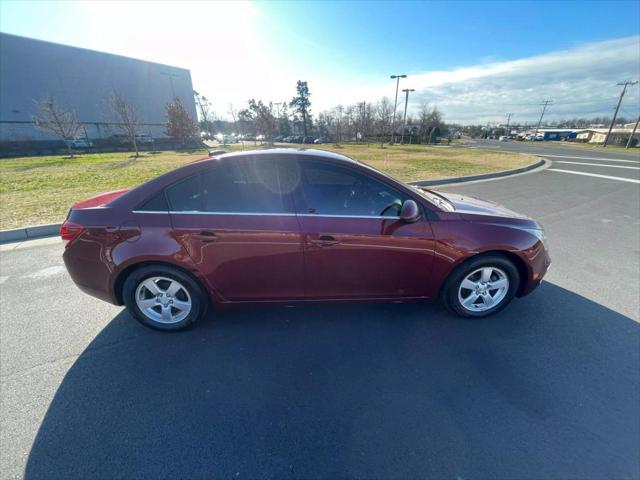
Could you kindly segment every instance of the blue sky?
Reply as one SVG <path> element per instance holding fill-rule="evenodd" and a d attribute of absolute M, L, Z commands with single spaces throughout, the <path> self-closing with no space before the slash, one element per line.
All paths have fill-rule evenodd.
<path fill-rule="evenodd" d="M 316 113 L 333 105 L 378 100 L 382 95 L 393 96 L 394 86 L 387 76 L 392 73 L 408 73 L 404 86 L 417 89 L 408 106 L 411 112 L 423 101 L 442 108 L 448 121 L 472 122 L 500 121 L 506 112 L 513 112 L 516 119 L 528 122 L 537 116 L 539 102 L 548 97 L 555 101 L 548 118 L 609 114 L 619 94 L 618 80 L 640 77 L 640 1 L 575 2 L 234 2 L 60 2 L 52 0 L 44 2 L 1 0 L 0 5 L 0 31 L 190 68 L 195 87 L 213 99 L 216 112 L 224 118 L 231 104 L 240 109 L 249 97 L 275 101 L 290 100 L 297 78 L 309 81 L 314 109 Z M 623 115 L 637 115 L 640 109 L 638 87 L 632 88 L 625 99 Z"/>

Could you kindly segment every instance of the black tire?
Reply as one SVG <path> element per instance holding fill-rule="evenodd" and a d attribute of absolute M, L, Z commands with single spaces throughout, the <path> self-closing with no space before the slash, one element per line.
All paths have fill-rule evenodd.
<path fill-rule="evenodd" d="M 208 299 L 200 285 L 193 278 L 176 268 L 166 265 L 151 265 L 135 269 L 126 279 L 123 286 L 123 300 L 126 306 L 136 320 L 148 327 L 159 330 L 168 331 L 174 331 L 183 330 L 189 327 L 204 316 L 208 303 Z M 173 323 L 162 323 L 151 318 L 140 309 L 136 300 L 136 293 L 141 283 L 153 277 L 161 277 L 177 281 L 184 288 L 176 295 L 185 295 L 185 290 L 192 307 L 185 317 Z"/>
<path fill-rule="evenodd" d="M 518 270 L 512 262 L 503 256 L 497 255 L 483 255 L 474 257 L 458 267 L 450 276 L 445 283 L 441 297 L 444 304 L 450 311 L 460 316 L 468 318 L 482 318 L 496 313 L 503 309 L 508 305 L 515 295 L 519 286 L 520 280 L 520 276 Z M 461 282 L 471 273 L 483 267 L 493 267 L 499 269 L 505 273 L 509 281 L 509 287 L 505 296 L 493 307 L 484 311 L 471 311 L 463 306 L 458 295 Z"/>

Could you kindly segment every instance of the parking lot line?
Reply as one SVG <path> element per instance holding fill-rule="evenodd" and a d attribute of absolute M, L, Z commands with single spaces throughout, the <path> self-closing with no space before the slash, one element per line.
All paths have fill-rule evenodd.
<path fill-rule="evenodd" d="M 564 155 L 539 154 L 538 154 L 540 157 L 559 158 L 580 159 L 587 160 L 593 160 L 614 162 L 631 163 L 640 164 L 640 158 L 637 160 L 628 160 L 611 158 L 591 157 Z"/>
<path fill-rule="evenodd" d="M 549 168 L 547 171 L 566 173 L 587 176 L 602 178 L 612 180 L 627 182 L 638 184 L 640 184 L 640 180 L 633 179 L 620 177 L 617 177 L 605 175 L 590 173 L 575 171 L 560 169 Z"/>
<path fill-rule="evenodd" d="M 640 167 L 625 166 L 617 165 L 600 164 L 594 163 L 575 162 L 569 161 L 556 160 L 554 163 L 572 164 L 579 165 L 592 166 L 612 168 L 618 168 L 627 169 L 640 170 Z"/>

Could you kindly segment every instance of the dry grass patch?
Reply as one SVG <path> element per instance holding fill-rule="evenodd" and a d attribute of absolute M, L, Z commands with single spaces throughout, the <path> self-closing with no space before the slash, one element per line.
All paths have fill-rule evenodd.
<path fill-rule="evenodd" d="M 21 226 L 62 222 L 72 204 L 97 193 L 135 186 L 149 179 L 204 156 L 206 150 L 187 152 L 177 152 L 171 151 L 148 153 L 137 159 L 130 158 L 130 153 L 85 154 L 70 160 L 62 156 L 28 157 L 0 160 L 0 229 L 16 228 Z M 397 145 L 381 149 L 378 144 L 365 145 L 343 145 L 338 147 L 331 145 L 307 146 L 341 153 L 369 164 L 403 181 L 415 181 L 495 172 L 525 166 L 536 160 L 532 156 L 455 147 L 430 147 L 415 145 Z M 242 145 L 232 145 L 227 150 L 241 150 Z M 257 148 L 248 143 L 243 148 L 247 150 Z"/>

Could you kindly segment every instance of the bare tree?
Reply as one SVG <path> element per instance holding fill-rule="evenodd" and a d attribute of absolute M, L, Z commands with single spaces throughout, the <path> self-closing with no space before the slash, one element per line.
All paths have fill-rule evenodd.
<path fill-rule="evenodd" d="M 391 125 L 393 112 L 393 108 L 391 102 L 387 97 L 383 97 L 378 103 L 376 109 L 376 116 L 377 132 L 380 138 L 380 147 L 383 148 L 384 144 L 385 135 L 386 135 Z"/>
<path fill-rule="evenodd" d="M 427 102 L 422 102 L 418 113 L 419 123 L 419 128 L 421 143 L 426 143 L 427 136 L 429 132 L 430 128 L 430 120 L 431 110 Z"/>
<path fill-rule="evenodd" d="M 345 108 L 341 105 L 337 105 L 339 106 L 334 107 L 331 112 L 333 120 L 333 128 L 334 143 L 337 147 L 342 141 L 345 120 L 344 115 Z"/>
<path fill-rule="evenodd" d="M 235 136 L 236 134 L 237 136 L 238 132 L 237 111 L 235 109 L 232 103 L 229 103 L 229 113 L 231 116 L 233 121 L 234 127 L 234 132 L 232 132 Z M 226 134 L 225 136 L 223 132 L 223 146 L 226 146 Z M 244 143 L 242 140 L 242 146 L 244 150 Z"/>
<path fill-rule="evenodd" d="M 71 147 L 71 141 L 78 133 L 80 126 L 74 113 L 63 109 L 55 100 L 52 95 L 49 97 L 36 102 L 37 113 L 32 118 L 36 127 L 42 131 L 59 137 L 65 142 L 70 158 L 74 157 L 73 151 Z"/>
<path fill-rule="evenodd" d="M 128 137 L 135 152 L 135 158 L 139 158 L 139 150 L 136 137 L 139 132 L 140 134 L 140 124 L 138 111 L 132 104 L 127 102 L 122 95 L 115 91 L 112 92 L 111 99 L 111 107 L 112 113 L 116 120 L 117 126 Z"/>

